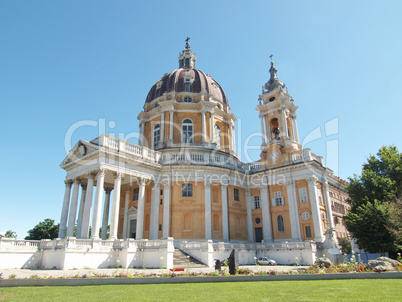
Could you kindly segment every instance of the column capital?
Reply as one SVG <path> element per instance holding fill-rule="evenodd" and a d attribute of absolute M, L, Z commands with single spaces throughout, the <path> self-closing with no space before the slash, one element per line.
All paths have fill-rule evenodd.
<path fill-rule="evenodd" d="M 104 190 L 107 194 L 111 194 L 109 193 L 114 189 L 112 188 L 106 187 L 108 188 L 104 188 Z"/>
<path fill-rule="evenodd" d="M 79 177 L 73 179 L 74 184 L 77 183 L 75 184 L 80 184 L 81 180 Z"/>
<path fill-rule="evenodd" d="M 205 188 L 210 188 L 211 187 L 211 183 L 210 180 L 204 180 L 204 184 Z"/>
<path fill-rule="evenodd" d="M 165 187 L 170 187 L 170 185 L 171 181 L 167 179 L 163 180 L 162 179 L 161 184 Z"/>
<path fill-rule="evenodd" d="M 150 182 L 150 180 L 148 179 L 142 178 L 138 178 L 137 183 L 138 181 L 139 186 L 144 186 Z"/>
<path fill-rule="evenodd" d="M 66 186 L 67 187 L 71 187 L 71 186 L 73 182 L 71 179 L 66 179 L 64 182 Z"/>
<path fill-rule="evenodd" d="M 308 182 L 313 184 L 314 185 L 318 182 L 318 178 L 314 175 L 313 175 L 309 178 L 307 178 L 307 180 Z"/>
<path fill-rule="evenodd" d="M 105 174 L 107 171 L 107 169 L 103 168 L 99 168 L 97 172 L 98 172 L 98 175 L 105 176 Z"/>
<path fill-rule="evenodd" d="M 85 183 L 86 184 L 82 183 L 81 182 L 81 186 L 82 190 L 86 190 L 87 188 L 87 184 Z"/>
<path fill-rule="evenodd" d="M 115 172 L 114 174 L 114 178 L 117 179 L 122 179 L 123 177 L 123 173 L 119 172 Z"/>
<path fill-rule="evenodd" d="M 87 175 L 88 179 L 94 179 L 96 175 L 92 172 L 88 172 Z"/>
<path fill-rule="evenodd" d="M 264 186 L 265 187 L 261 187 L 260 189 L 260 193 L 265 193 L 263 194 L 267 193 L 268 189 L 268 188 Z"/>
<path fill-rule="evenodd" d="M 250 196 L 251 190 L 250 189 L 246 189 L 246 196 Z"/>
<path fill-rule="evenodd" d="M 221 183 L 222 190 L 223 189 L 225 189 L 226 190 L 228 186 L 228 183 Z"/>

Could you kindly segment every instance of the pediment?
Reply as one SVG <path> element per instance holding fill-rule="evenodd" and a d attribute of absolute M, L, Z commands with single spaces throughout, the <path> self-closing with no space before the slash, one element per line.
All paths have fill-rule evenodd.
<path fill-rule="evenodd" d="M 137 214 L 137 207 L 133 206 L 132 207 L 128 209 L 127 213 L 130 214 Z"/>
<path fill-rule="evenodd" d="M 98 146 L 91 143 L 83 140 L 79 140 L 76 145 L 72 148 L 66 157 L 62 162 L 60 165 L 62 168 L 66 165 L 86 157 L 92 153 L 96 152 L 98 150 Z"/>

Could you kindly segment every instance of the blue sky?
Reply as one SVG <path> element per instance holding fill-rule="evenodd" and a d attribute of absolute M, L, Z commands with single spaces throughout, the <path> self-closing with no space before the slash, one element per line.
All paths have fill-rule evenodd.
<path fill-rule="evenodd" d="M 402 151 L 401 123 L 402 70 L 401 1 L 115 1 L 0 1 L 0 124 L 1 128 L 0 231 L 15 230 L 22 239 L 28 230 L 47 217 L 59 222 L 64 189 L 65 172 L 58 167 L 66 155 L 64 144 L 66 132 L 74 124 L 82 120 L 106 121 L 106 134 L 138 132 L 137 115 L 141 110 L 149 89 L 163 74 L 178 67 L 177 58 L 185 43 L 184 39 L 189 35 L 192 49 L 197 53 L 197 68 L 211 74 L 225 90 L 233 113 L 237 116 L 237 143 L 260 129 L 256 106 L 261 87 L 268 79 L 269 55 L 273 54 L 279 78 L 287 85 L 299 108 L 297 119 L 301 141 L 313 132 L 322 136 L 304 145 L 315 153 L 326 157 L 331 167 L 344 179 L 359 172 L 366 156 L 374 153 L 383 145 L 395 144 Z M 98 136 L 99 128 L 87 126 L 79 128 L 72 136 L 73 145 L 80 139 L 90 140 Z M 261 139 L 255 138 L 250 141 L 259 146 Z M 255 151 L 249 155 L 254 161 L 258 157 Z M 338 143 L 339 151 L 332 149 Z"/>

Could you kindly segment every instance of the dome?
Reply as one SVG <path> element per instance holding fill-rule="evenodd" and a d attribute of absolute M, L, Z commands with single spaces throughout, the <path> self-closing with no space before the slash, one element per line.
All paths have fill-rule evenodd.
<path fill-rule="evenodd" d="M 227 98 L 222 88 L 212 77 L 197 69 L 190 69 L 180 68 L 166 74 L 154 84 L 150 90 L 146 99 L 146 103 L 150 103 L 157 98 L 163 96 L 163 94 L 172 92 L 179 93 L 203 93 L 210 96 L 213 100 L 224 105 L 228 105 Z"/>
<path fill-rule="evenodd" d="M 163 95 L 166 93 L 171 93 L 191 98 L 198 94 L 205 97 L 198 98 L 194 98 L 199 100 L 210 101 L 222 104 L 222 107 L 228 107 L 228 102 L 225 93 L 220 85 L 208 74 L 206 74 L 200 70 L 196 69 L 196 57 L 191 48 L 187 37 L 186 42 L 186 47 L 179 55 L 179 68 L 169 73 L 167 73 L 152 86 L 146 98 L 146 105 L 152 102 L 156 99 L 164 100 Z"/>

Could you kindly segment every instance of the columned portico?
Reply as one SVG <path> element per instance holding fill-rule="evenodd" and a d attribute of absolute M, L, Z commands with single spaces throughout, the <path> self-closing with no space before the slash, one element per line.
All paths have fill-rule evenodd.
<path fill-rule="evenodd" d="M 86 192 L 85 203 L 83 219 L 80 238 L 86 239 L 89 237 L 89 233 L 90 219 L 92 206 L 93 192 L 93 188 L 95 175 L 91 173 L 86 174 L 88 177 L 87 188 Z"/>
<path fill-rule="evenodd" d="M 145 185 L 146 183 L 144 179 L 139 179 L 139 192 L 138 201 L 137 218 L 136 235 L 136 239 L 143 239 L 144 215 L 144 206 L 145 200 L 144 202 L 145 189 Z"/>
<path fill-rule="evenodd" d="M 71 202 L 70 211 L 68 221 L 67 233 L 67 237 L 74 237 L 75 224 L 77 207 L 78 200 L 79 188 L 80 181 L 77 177 L 74 181 Z"/>
<path fill-rule="evenodd" d="M 130 188 L 128 187 L 125 192 L 125 204 L 124 211 L 123 228 L 123 239 L 127 239 L 128 238 L 127 233 L 128 214 L 128 210 L 130 194 Z"/>
<path fill-rule="evenodd" d="M 99 234 L 101 218 L 101 209 L 103 198 L 104 185 L 104 181 L 106 170 L 104 169 L 99 169 L 98 173 L 96 190 L 94 206 L 94 209 L 92 221 L 92 227 L 91 238 L 95 239 L 99 239 Z"/>
<path fill-rule="evenodd" d="M 114 190 L 112 208 L 111 216 L 110 229 L 110 239 L 113 240 L 117 239 L 118 223 L 119 214 L 120 200 L 121 185 L 122 177 L 122 173 L 118 172 L 114 174 L 115 179 L 114 184 Z"/>
<path fill-rule="evenodd" d="M 107 231 L 109 218 L 110 200 L 110 196 L 112 189 L 110 188 L 105 188 L 105 196 L 103 212 L 102 224 L 101 231 L 101 238 L 102 240 L 106 240 L 107 238 Z"/>
<path fill-rule="evenodd" d="M 66 180 L 65 183 L 65 191 L 62 209 L 60 223 L 58 238 L 65 238 L 65 236 L 67 225 L 68 212 L 69 206 L 71 189 L 72 181 L 70 180 Z"/>
<path fill-rule="evenodd" d="M 87 184 L 82 184 L 81 182 L 81 196 L 79 208 L 77 223 L 76 236 L 77 238 L 81 238 L 81 233 L 83 218 L 85 204 L 86 192 L 87 188 Z"/>
<path fill-rule="evenodd" d="M 321 222 L 320 212 L 318 200 L 317 189 L 316 185 L 318 180 L 317 177 L 313 176 L 312 177 L 308 179 L 308 189 L 309 187 L 311 205 L 312 215 L 314 227 L 315 235 L 314 241 L 317 242 L 323 242 L 324 240 L 322 223 Z"/>

